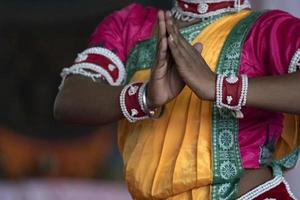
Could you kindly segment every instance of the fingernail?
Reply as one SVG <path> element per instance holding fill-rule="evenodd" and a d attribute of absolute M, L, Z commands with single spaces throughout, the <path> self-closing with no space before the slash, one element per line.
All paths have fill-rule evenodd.
<path fill-rule="evenodd" d="M 171 24 L 172 26 L 173 22 L 172 20 L 168 20 L 167 22 L 170 26 Z"/>
<path fill-rule="evenodd" d="M 174 39 L 172 35 L 169 35 L 169 39 L 172 43 L 174 40 Z"/>

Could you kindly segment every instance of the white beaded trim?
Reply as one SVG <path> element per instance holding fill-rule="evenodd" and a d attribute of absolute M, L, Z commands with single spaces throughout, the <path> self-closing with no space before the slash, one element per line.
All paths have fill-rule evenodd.
<path fill-rule="evenodd" d="M 289 186 L 287 182 L 285 181 L 284 177 L 280 176 L 276 176 L 275 178 L 263 184 L 252 190 L 246 194 L 236 200 L 251 200 L 274 188 L 281 184 L 282 183 L 284 183 L 288 192 L 290 196 L 296 200 L 297 200 L 294 195 L 291 191 Z"/>
<path fill-rule="evenodd" d="M 283 183 L 284 183 L 289 194 L 291 198 L 294 198 L 292 199 L 297 200 L 296 196 L 295 196 L 291 190 L 290 186 L 286 180 L 284 179 L 283 178 Z"/>
<path fill-rule="evenodd" d="M 68 68 L 64 68 L 61 73 L 62 80 L 61 84 L 59 87 L 60 90 L 63 87 L 65 80 L 67 76 L 73 74 L 80 75 L 91 78 L 94 81 L 99 78 L 106 80 L 109 84 L 113 86 L 117 86 L 121 85 L 124 80 L 126 76 L 125 68 L 122 62 L 114 53 L 107 49 L 100 47 L 95 47 L 87 49 L 86 50 L 79 54 L 75 60 L 75 62 L 82 62 L 82 63 L 75 64 Z M 110 65 L 108 66 L 108 70 L 113 71 L 117 66 L 119 75 L 116 81 L 114 81 L 110 74 L 104 69 L 100 66 L 96 64 L 83 62 L 89 57 L 88 56 L 88 54 L 95 54 L 104 56 L 109 59 L 114 63 L 114 65 Z M 91 70 L 95 72 L 95 73 L 90 72 L 87 70 Z"/>
<path fill-rule="evenodd" d="M 115 82 L 114 85 L 121 85 L 121 84 L 125 78 L 126 74 L 124 65 L 123 63 L 118 56 L 108 49 L 100 47 L 93 47 L 88 49 L 87 49 L 78 55 L 78 57 L 89 54 L 96 54 L 104 56 L 111 60 L 115 65 L 118 68 L 119 72 L 119 76 Z"/>
<path fill-rule="evenodd" d="M 248 79 L 247 75 L 241 75 L 242 81 L 242 89 L 241 94 L 238 105 L 236 106 L 231 106 L 222 102 L 223 97 L 223 85 L 224 79 L 228 79 L 229 81 L 236 82 L 236 81 L 235 77 L 228 78 L 224 75 L 218 75 L 217 79 L 216 92 L 216 104 L 218 108 L 227 108 L 231 110 L 238 111 L 240 111 L 243 105 L 244 106 L 245 106 L 247 101 L 248 87 Z M 230 100 L 230 98 L 228 98 L 226 99 Z"/>
<path fill-rule="evenodd" d="M 81 75 L 90 78 L 94 81 L 96 81 L 96 79 L 100 78 L 104 79 L 105 76 L 107 78 L 105 78 L 109 83 L 113 83 L 113 81 L 108 72 L 101 68 L 97 65 L 90 63 L 81 63 L 73 65 L 69 68 L 64 68 L 61 73 L 62 81 L 59 87 L 60 90 L 63 87 L 66 77 L 72 74 L 77 75 Z M 92 72 L 87 71 L 89 70 L 94 71 L 94 73 Z"/>
<path fill-rule="evenodd" d="M 142 117 L 134 117 L 138 114 L 139 114 L 137 110 L 135 108 L 135 113 L 132 112 L 132 109 L 130 114 L 127 108 L 125 100 L 127 91 L 137 82 L 133 83 L 132 83 L 125 86 L 121 92 L 119 102 L 120 100 L 120 104 L 121 110 L 124 116 L 129 122 L 134 123 L 141 120 L 147 119 L 150 118 L 146 115 Z M 140 105 L 140 93 L 139 91 L 138 97 L 138 99 Z"/>
<path fill-rule="evenodd" d="M 199 14 L 194 13 L 190 12 L 183 11 L 178 4 L 176 0 L 174 6 L 171 10 L 172 14 L 173 15 L 175 19 L 185 21 L 191 21 L 195 19 L 201 19 L 208 18 L 225 13 L 235 12 L 239 12 L 239 11 L 244 9 L 251 8 L 251 5 L 248 0 L 245 0 L 243 4 L 242 3 L 241 5 L 239 0 L 235 0 L 235 7 L 233 8 L 225 8 L 214 11 L 207 12 Z M 215 3 L 227 1 L 233 1 L 231 0 L 204 0 L 200 2 L 196 0 L 194 1 L 185 1 L 188 3 L 199 3 L 200 5 L 201 11 L 204 11 L 204 8 L 207 7 L 202 5 L 206 4 L 207 5 L 209 3 Z"/>
<path fill-rule="evenodd" d="M 289 71 L 287 72 L 292 73 L 293 73 L 297 71 L 299 68 L 300 70 L 300 48 L 299 48 L 294 55 L 290 63 L 289 67 Z"/>

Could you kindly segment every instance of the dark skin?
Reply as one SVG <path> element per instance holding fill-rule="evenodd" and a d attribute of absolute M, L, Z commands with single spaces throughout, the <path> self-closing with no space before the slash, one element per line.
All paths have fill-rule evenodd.
<path fill-rule="evenodd" d="M 158 38 L 158 52 L 155 65 L 152 69 L 151 75 L 148 86 L 148 98 L 151 107 L 157 107 L 165 105 L 173 99 L 177 97 L 184 87 L 188 86 L 199 98 L 210 101 L 214 101 L 215 93 L 215 83 L 216 75 L 209 68 L 201 54 L 203 46 L 199 43 L 192 46 L 181 36 L 178 29 L 196 22 L 187 23 L 173 20 L 169 12 L 160 11 L 158 14 L 158 21 L 155 33 Z M 84 77 L 74 75 L 67 78 L 64 87 L 58 94 L 55 102 L 54 111 L 55 118 L 61 120 L 71 123 L 78 123 L 86 125 L 101 125 L 117 121 L 123 118 L 119 104 L 119 95 L 124 86 L 113 87 L 100 80 L 93 82 L 89 79 Z M 300 114 L 300 72 L 280 76 L 276 76 L 250 79 L 247 100 L 247 106 L 249 106 L 281 112 Z M 240 187 L 239 196 L 272 178 L 271 170 L 266 168 L 255 170 L 246 170 L 240 182 Z"/>

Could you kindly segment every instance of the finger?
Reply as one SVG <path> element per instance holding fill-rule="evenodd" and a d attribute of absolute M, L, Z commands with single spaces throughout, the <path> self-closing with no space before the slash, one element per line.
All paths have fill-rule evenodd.
<path fill-rule="evenodd" d="M 166 34 L 166 28 L 165 19 L 165 15 L 164 11 L 160 10 L 158 13 L 158 29 L 159 29 L 158 31 L 159 37 L 164 37 Z"/>
<path fill-rule="evenodd" d="M 174 39 L 174 42 L 177 47 L 181 50 L 187 50 L 194 49 L 191 46 L 185 39 L 180 32 L 173 19 L 170 11 L 167 11 L 165 16 L 166 22 L 166 26 L 168 34 L 171 36 L 171 39 Z"/>
<path fill-rule="evenodd" d="M 166 11 L 165 20 L 166 20 L 167 28 L 167 32 L 170 34 L 175 35 L 179 38 L 180 36 L 183 40 L 184 39 L 175 23 L 174 24 L 174 20 L 170 11 Z"/>
<path fill-rule="evenodd" d="M 184 65 L 184 57 L 179 49 L 176 45 L 174 39 L 172 39 L 171 34 L 168 38 L 168 45 L 171 52 L 173 58 L 177 65 L 177 66 L 181 66 Z"/>
<path fill-rule="evenodd" d="M 182 55 L 184 56 L 186 60 L 191 61 L 197 62 L 199 59 L 199 54 L 201 54 L 203 47 L 204 46 L 200 43 L 196 43 L 196 44 L 192 46 L 181 34 L 179 31 L 176 31 L 177 27 L 175 27 L 175 32 L 177 35 L 178 40 L 177 41 L 177 46 Z"/>
<path fill-rule="evenodd" d="M 161 80 L 166 74 L 168 70 L 168 62 L 167 57 L 168 59 L 167 53 L 168 49 L 167 38 L 165 37 L 163 37 L 159 44 L 158 52 L 155 65 L 153 67 L 151 70 L 151 74 L 150 79 L 153 80 Z"/>
<path fill-rule="evenodd" d="M 176 38 L 177 38 L 177 45 L 183 47 L 183 49 L 188 50 L 190 50 L 192 48 L 190 44 L 183 36 L 180 32 L 178 28 L 174 23 L 172 26 L 172 28 L 174 33 Z"/>
<path fill-rule="evenodd" d="M 181 68 L 187 68 L 191 67 L 191 63 L 198 63 L 199 61 L 199 53 L 194 47 L 189 44 L 188 44 L 189 46 L 187 50 L 179 41 L 178 46 L 175 44 L 174 40 L 170 39 L 170 36 L 168 39 L 168 45 L 171 51 L 172 56 L 176 63 L 176 67 Z M 198 44 L 195 46 L 200 48 L 201 46 L 201 44 Z"/>
<path fill-rule="evenodd" d="M 170 11 L 165 12 L 166 27 L 167 31 L 169 34 L 168 40 L 168 44 L 172 51 L 172 55 L 178 65 L 182 65 L 183 66 L 188 67 L 188 63 L 184 63 L 184 62 L 189 61 L 197 61 L 199 54 L 186 40 L 182 35 L 174 22 Z"/>
<path fill-rule="evenodd" d="M 159 46 L 157 58 L 157 62 L 155 67 L 156 69 L 164 67 L 167 63 L 167 52 L 168 48 L 167 39 L 166 37 L 163 37 L 159 43 Z"/>
<path fill-rule="evenodd" d="M 203 47 L 202 43 L 197 42 L 197 44 L 196 42 L 193 46 L 196 50 L 197 52 L 201 53 L 203 49 Z"/>
<path fill-rule="evenodd" d="M 174 30 L 173 25 L 175 25 L 170 11 L 167 11 L 165 14 L 166 27 L 167 33 L 168 33 L 171 40 L 174 40 L 175 45 L 177 44 L 177 40 L 178 40 Z"/>
<path fill-rule="evenodd" d="M 160 10 L 158 13 L 158 37 L 157 44 L 158 42 L 157 49 L 157 60 L 161 60 L 163 58 L 165 51 L 166 53 L 167 47 L 167 43 L 164 38 L 166 38 L 166 30 L 165 19 L 165 15 L 164 11 Z"/>
<path fill-rule="evenodd" d="M 165 16 L 164 11 L 160 10 L 158 13 L 158 24 L 157 28 L 158 26 L 157 35 L 157 43 L 158 43 L 157 47 L 156 51 L 157 49 L 157 57 L 159 53 L 159 49 L 162 38 L 165 37 L 166 33 Z"/>
<path fill-rule="evenodd" d="M 159 54 L 160 56 L 159 57 L 160 61 L 162 59 L 166 59 L 167 49 L 168 49 L 167 38 L 165 37 L 163 37 L 160 43 Z"/>

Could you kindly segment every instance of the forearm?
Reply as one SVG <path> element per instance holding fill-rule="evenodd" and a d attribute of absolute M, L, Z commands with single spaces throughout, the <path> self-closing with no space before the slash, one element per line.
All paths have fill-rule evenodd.
<path fill-rule="evenodd" d="M 249 79 L 249 86 L 247 100 L 247 106 L 261 108 L 276 111 L 290 113 L 300 114 L 300 72 L 279 76 L 275 76 L 256 78 Z"/>
<path fill-rule="evenodd" d="M 296 73 L 278 76 L 274 76 L 253 78 L 249 78 L 249 84 L 248 89 L 247 102 L 246 106 L 253 107 L 275 111 L 280 112 L 291 113 L 296 114 L 300 114 L 300 72 Z M 206 100 L 212 101 L 216 101 L 216 82 L 214 78 L 209 78 L 211 79 L 206 79 L 205 83 L 199 79 L 195 85 L 189 84 L 189 87 L 196 93 L 199 98 Z M 207 91 L 201 93 L 200 91 Z M 205 76 L 206 78 L 209 76 Z M 207 89 L 200 89 L 205 88 Z"/>
<path fill-rule="evenodd" d="M 87 125 L 100 125 L 108 123 L 117 121 L 123 117 L 120 107 L 119 102 L 119 95 L 123 87 L 121 86 L 115 87 L 102 83 L 98 82 L 94 82 L 89 79 L 85 77 L 74 75 L 65 80 L 64 86 L 57 96 L 55 101 L 54 110 L 54 115 L 56 119 L 64 121 L 71 123 L 77 123 Z"/>

